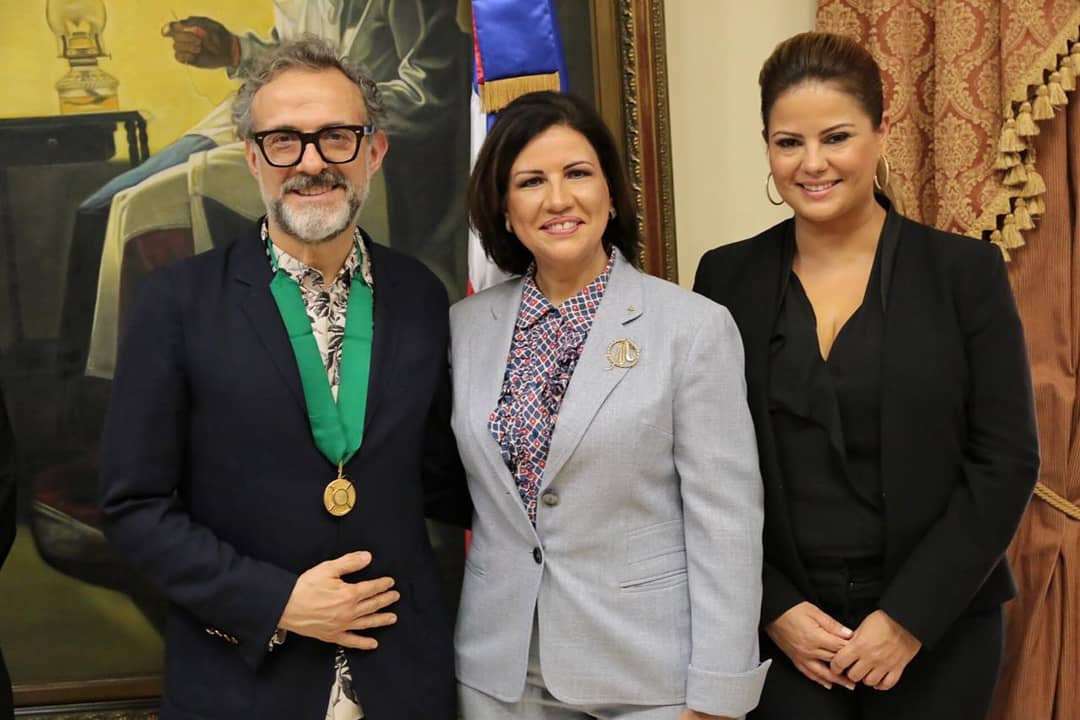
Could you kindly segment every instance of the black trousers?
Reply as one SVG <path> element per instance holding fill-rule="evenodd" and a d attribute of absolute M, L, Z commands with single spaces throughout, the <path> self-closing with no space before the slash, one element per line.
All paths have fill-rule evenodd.
<path fill-rule="evenodd" d="M 882 692 L 859 683 L 852 692 L 836 684 L 830 691 L 804 677 L 763 632 L 761 656 L 773 659 L 757 709 L 748 716 L 753 720 L 983 720 L 987 715 L 1000 667 L 1003 645 L 1003 611 L 999 607 L 989 611 L 961 616 L 932 649 L 922 649 L 909 664 L 895 688 Z M 882 588 L 881 576 L 876 567 L 835 561 L 832 565 L 810 567 L 811 579 L 822 600 L 821 609 L 854 630 L 876 607 Z"/>

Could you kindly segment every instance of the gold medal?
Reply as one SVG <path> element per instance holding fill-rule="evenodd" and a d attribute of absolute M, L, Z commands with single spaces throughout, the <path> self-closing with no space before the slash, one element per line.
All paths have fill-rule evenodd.
<path fill-rule="evenodd" d="M 342 466 L 340 463 L 338 477 L 327 485 L 323 495 L 324 505 L 328 513 L 336 517 L 344 516 L 352 510 L 356 501 L 356 492 L 353 484 L 343 476 Z"/>

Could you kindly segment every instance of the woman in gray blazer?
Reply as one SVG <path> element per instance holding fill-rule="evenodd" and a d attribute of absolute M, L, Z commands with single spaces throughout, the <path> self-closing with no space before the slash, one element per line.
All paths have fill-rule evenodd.
<path fill-rule="evenodd" d="M 760 611 L 763 502 L 753 427 L 747 407 L 742 348 L 736 327 L 725 308 L 635 269 L 639 248 L 634 203 L 610 133 L 593 109 L 574 96 L 534 92 L 515 101 L 500 114 L 481 151 L 469 184 L 469 215 L 489 257 L 503 270 L 519 277 L 463 300 L 451 309 L 455 432 L 476 509 L 456 633 L 457 670 L 464 718 L 703 720 L 741 716 L 756 705 L 767 667 L 759 661 L 756 628 Z"/>

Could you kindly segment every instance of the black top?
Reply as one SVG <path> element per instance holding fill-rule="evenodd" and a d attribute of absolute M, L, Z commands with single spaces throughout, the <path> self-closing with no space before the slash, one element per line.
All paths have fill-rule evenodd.
<path fill-rule="evenodd" d="M 885 537 L 880 466 L 881 358 L 884 315 L 881 271 L 884 240 L 880 239 L 863 300 L 835 337 L 828 360 L 821 358 L 814 310 L 792 266 L 795 246 L 793 232 L 784 238 L 785 283 L 770 345 L 769 409 L 776 437 L 780 465 L 784 476 L 796 545 L 804 558 L 863 558 L 883 555 Z M 893 222 L 891 246 L 895 247 L 895 226 Z"/>

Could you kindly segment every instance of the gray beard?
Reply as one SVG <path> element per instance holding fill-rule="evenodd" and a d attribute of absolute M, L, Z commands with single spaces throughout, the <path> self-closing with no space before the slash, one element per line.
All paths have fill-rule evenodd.
<path fill-rule="evenodd" d="M 280 195 L 269 203 L 268 210 L 272 220 L 283 232 L 307 244 L 314 245 L 326 242 L 338 236 L 352 224 L 367 200 L 370 186 L 366 181 L 358 190 L 343 176 L 328 170 L 324 170 L 317 175 L 301 175 L 291 178 L 282 185 Z M 315 187 L 333 187 L 342 186 L 346 192 L 345 202 L 326 208 L 314 208 L 296 209 L 287 205 L 283 198 L 286 193 L 295 190 L 303 190 Z"/>

